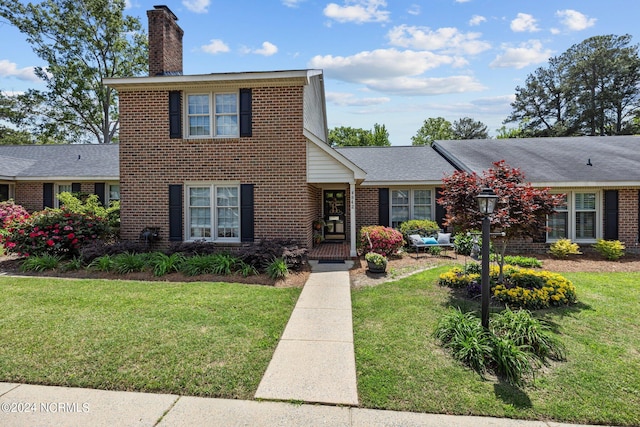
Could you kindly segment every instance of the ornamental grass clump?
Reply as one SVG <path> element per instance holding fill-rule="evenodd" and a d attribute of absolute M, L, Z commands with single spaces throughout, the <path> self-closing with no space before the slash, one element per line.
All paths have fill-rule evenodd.
<path fill-rule="evenodd" d="M 565 347 L 553 334 L 547 324 L 534 318 L 530 312 L 525 310 L 511 311 L 508 307 L 505 311 L 491 316 L 489 329 L 482 328 L 479 318 L 472 312 L 463 313 L 460 309 L 452 310 L 440 320 L 434 334 L 444 348 L 448 350 L 454 358 L 483 376 L 488 372 L 502 377 L 511 384 L 518 386 L 524 385 L 529 378 L 534 378 L 535 372 L 549 360 L 565 361 Z"/>

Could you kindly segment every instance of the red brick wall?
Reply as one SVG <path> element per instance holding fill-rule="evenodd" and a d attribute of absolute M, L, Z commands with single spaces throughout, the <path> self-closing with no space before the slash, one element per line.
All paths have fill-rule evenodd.
<path fill-rule="evenodd" d="M 183 58 L 183 52 L 182 43 L 183 31 L 178 25 L 172 13 L 165 8 L 159 8 L 147 11 L 148 20 L 149 46 L 148 52 L 149 58 L 149 76 L 161 75 L 165 73 L 177 73 L 182 74 L 183 68 L 182 62 Z"/>
<path fill-rule="evenodd" d="M 169 139 L 168 91 L 120 92 L 121 129 L 120 133 L 121 238 L 136 239 L 144 227 L 161 227 L 161 239 L 166 242 L 169 227 L 168 204 L 168 185 L 182 184 L 186 181 L 235 181 L 254 185 L 254 223 L 256 240 L 264 238 L 305 238 L 304 244 L 311 245 L 311 222 L 315 217 L 315 192 L 306 184 L 306 141 L 303 135 L 303 86 L 290 87 L 252 88 L 253 136 L 248 138 L 193 140 Z"/>
<path fill-rule="evenodd" d="M 618 193 L 618 210 L 619 232 L 619 240 L 624 243 L 628 251 L 633 252 L 638 252 L 639 248 L 638 241 L 639 236 L 638 221 L 639 210 L 638 201 L 639 196 L 638 189 L 621 189 Z"/>
<path fill-rule="evenodd" d="M 379 225 L 379 188 L 359 187 L 356 190 L 356 230 L 359 230 L 362 226 Z"/>

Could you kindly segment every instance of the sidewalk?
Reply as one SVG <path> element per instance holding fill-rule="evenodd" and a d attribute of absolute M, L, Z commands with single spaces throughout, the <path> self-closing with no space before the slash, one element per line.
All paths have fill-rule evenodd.
<path fill-rule="evenodd" d="M 343 407 L 279 402 L 230 400 L 143 393 L 0 383 L 0 425 L 14 427 L 57 427 L 76 426 L 99 427 L 135 427 L 248 426 L 296 426 L 363 427 L 381 426 L 426 427 L 456 426 L 465 427 L 570 427 L 570 424 L 538 421 L 524 421 L 487 417 L 461 416 L 400 412 Z"/>
<path fill-rule="evenodd" d="M 258 399 L 311 402 L 358 406 L 358 400 L 353 335 L 349 271 L 353 263 L 349 261 L 343 264 L 324 264 L 316 262 L 312 263 L 312 271 L 302 291 L 255 396 Z"/>

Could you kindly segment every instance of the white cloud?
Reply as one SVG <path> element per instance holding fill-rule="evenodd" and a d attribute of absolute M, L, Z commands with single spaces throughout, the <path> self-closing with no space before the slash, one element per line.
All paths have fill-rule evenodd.
<path fill-rule="evenodd" d="M 478 15 L 473 15 L 468 24 L 471 26 L 476 26 L 481 24 L 482 23 L 487 21 L 487 20 L 484 16 Z"/>
<path fill-rule="evenodd" d="M 528 66 L 534 64 L 545 62 L 552 56 L 552 51 L 549 49 L 544 49 L 542 43 L 538 40 L 530 40 L 530 41 L 522 43 L 516 48 L 506 44 L 502 46 L 504 53 L 496 57 L 493 62 L 491 62 L 490 67 L 495 68 L 513 68 L 520 69 Z"/>
<path fill-rule="evenodd" d="M 368 85 L 371 89 L 392 94 L 408 96 L 449 94 L 454 93 L 462 93 L 485 90 L 486 88 L 472 77 L 466 76 L 432 77 L 405 77 L 407 76 L 390 79 L 385 79 L 377 81 L 372 81 Z"/>
<path fill-rule="evenodd" d="M 465 92 L 481 90 L 485 88 L 473 78 L 468 76 L 430 77 L 420 76 L 425 72 L 443 65 L 453 65 L 459 60 L 454 57 L 436 54 L 426 51 L 414 51 L 410 50 L 400 51 L 396 49 L 381 49 L 373 51 L 365 51 L 352 56 L 346 57 L 328 55 L 313 57 L 309 64 L 310 68 L 323 68 L 327 77 L 353 83 L 364 84 L 368 89 L 390 94 L 411 95 L 428 95 Z"/>
<path fill-rule="evenodd" d="M 392 45 L 422 50 L 441 50 L 445 52 L 457 52 L 465 54 L 477 54 L 490 48 L 490 43 L 480 40 L 481 34 L 476 32 L 462 33 L 458 29 L 450 27 L 440 28 L 434 31 L 427 27 L 422 27 L 401 25 L 391 29 L 387 35 Z"/>
<path fill-rule="evenodd" d="M 380 49 L 372 51 L 364 51 L 348 57 L 327 55 L 313 57 L 309 64 L 311 68 L 324 69 L 331 78 L 360 83 L 378 79 L 384 79 L 410 75 L 419 75 L 428 70 L 436 68 L 442 65 L 449 65 L 455 62 L 455 58 L 448 56 L 435 54 L 431 52 L 406 50 L 402 51 L 395 49 Z"/>
<path fill-rule="evenodd" d="M 196 13 L 208 13 L 208 8 L 210 4 L 210 0 L 182 0 L 182 4 L 190 11 Z"/>
<path fill-rule="evenodd" d="M 31 66 L 31 67 L 18 68 L 16 63 L 15 63 L 5 59 L 0 60 L 0 77 L 14 77 L 20 80 L 26 81 L 39 82 L 40 78 L 35 74 L 35 67 Z"/>
<path fill-rule="evenodd" d="M 420 5 L 416 4 L 412 4 L 408 10 L 407 11 L 410 15 L 414 15 L 415 16 L 420 15 L 421 11 L 421 9 Z"/>
<path fill-rule="evenodd" d="M 253 50 L 252 53 L 253 53 L 265 56 L 271 56 L 278 52 L 278 50 L 277 46 L 267 41 L 266 41 L 262 43 L 262 48 Z"/>
<path fill-rule="evenodd" d="M 524 13 L 518 13 L 516 18 L 511 21 L 510 27 L 512 31 L 517 32 L 533 32 L 540 31 L 536 24 L 537 21 L 532 15 Z"/>
<path fill-rule="evenodd" d="M 225 44 L 222 40 L 218 39 L 212 39 L 209 44 L 201 46 L 201 50 L 207 53 L 214 54 L 229 52 L 229 48 L 227 44 Z"/>
<path fill-rule="evenodd" d="M 323 11 L 324 15 L 341 23 L 350 22 L 354 22 L 359 24 L 367 22 L 387 22 L 389 19 L 390 11 L 382 10 L 387 4 L 385 0 L 345 0 L 344 7 L 334 3 L 328 4 Z"/>
<path fill-rule="evenodd" d="M 564 10 L 560 10 L 555 13 L 557 17 L 561 18 L 561 22 L 568 30 L 573 31 L 580 31 L 593 26 L 597 20 L 596 18 L 589 18 L 585 15 L 577 11 L 569 9 Z"/>
<path fill-rule="evenodd" d="M 392 100 L 387 97 L 365 98 L 356 98 L 354 94 L 350 93 L 340 92 L 327 92 L 326 96 L 326 100 L 330 103 L 341 106 L 367 106 L 378 105 L 390 102 Z"/>
<path fill-rule="evenodd" d="M 306 0 L 282 0 L 282 4 L 285 6 L 293 8 L 298 7 L 300 3 L 301 3 Z"/>

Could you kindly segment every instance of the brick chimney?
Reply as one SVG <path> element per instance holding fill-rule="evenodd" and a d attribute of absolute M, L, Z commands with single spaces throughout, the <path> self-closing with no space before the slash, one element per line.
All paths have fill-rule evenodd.
<path fill-rule="evenodd" d="M 183 75 L 183 56 L 182 39 L 184 32 L 177 23 L 178 19 L 167 6 L 161 5 L 156 5 L 153 10 L 147 10 L 148 21 L 149 55 L 149 76 L 170 75 Z"/>

